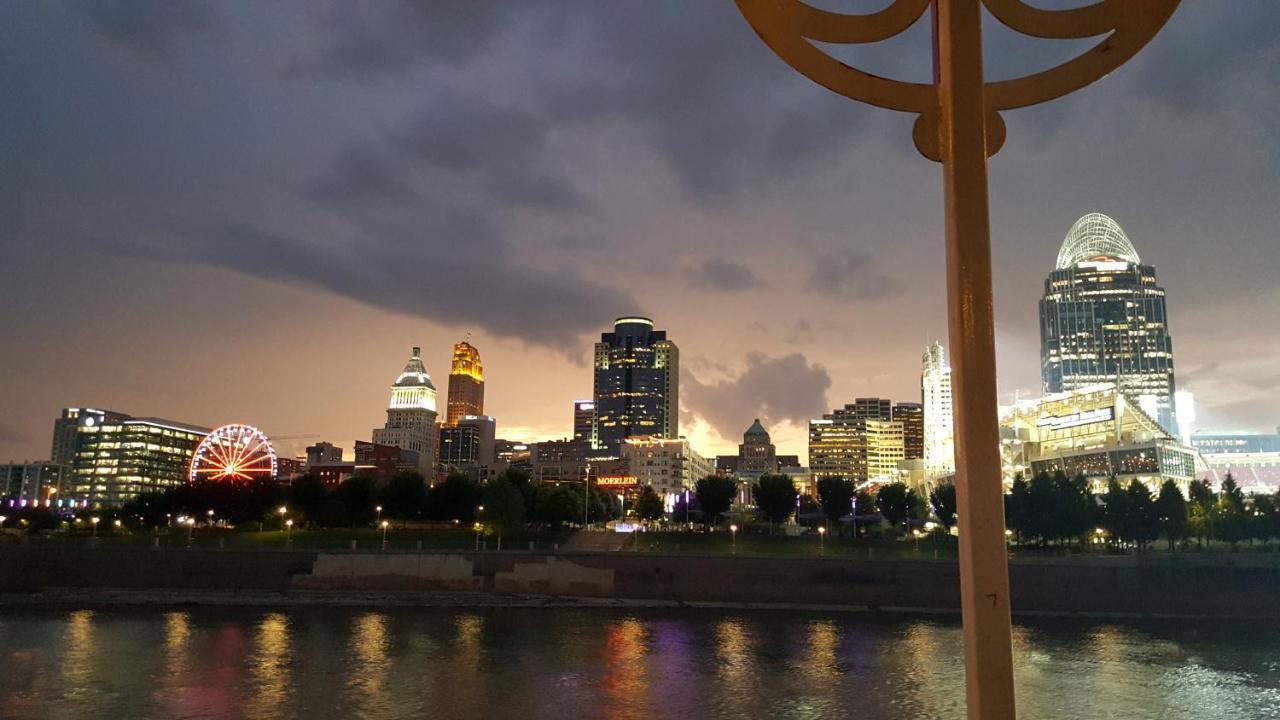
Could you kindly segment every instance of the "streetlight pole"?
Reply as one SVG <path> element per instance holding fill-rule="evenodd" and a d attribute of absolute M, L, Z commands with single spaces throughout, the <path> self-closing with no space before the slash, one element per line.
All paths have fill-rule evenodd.
<path fill-rule="evenodd" d="M 731 538 L 731 552 L 736 554 L 736 533 L 739 527 L 735 524 L 730 524 Z"/>
<path fill-rule="evenodd" d="M 376 514 L 375 523 L 380 526 L 381 524 L 381 520 L 380 516 L 383 509 L 381 505 L 376 505 L 375 510 Z"/>
<path fill-rule="evenodd" d="M 100 518 L 96 516 L 91 518 L 91 522 L 92 530 L 91 537 L 96 540 L 96 531 Z"/>
<path fill-rule="evenodd" d="M 589 489 L 591 469 L 591 464 L 587 463 L 585 467 L 584 484 L 584 514 L 583 529 L 585 530 L 589 523 Z"/>
<path fill-rule="evenodd" d="M 825 554 L 825 541 L 826 527 L 821 525 L 818 529 L 820 540 L 820 554 Z"/>
<path fill-rule="evenodd" d="M 382 530 L 382 546 L 381 548 L 384 552 L 387 548 L 387 535 L 389 523 L 386 521 L 381 521 L 380 526 Z"/>
<path fill-rule="evenodd" d="M 967 712 L 972 720 L 1015 717 L 1007 553 L 1005 546 L 995 362 L 987 171 L 986 160 L 1002 147 L 1007 130 L 998 112 L 1046 102 L 1083 88 L 1128 61 L 1160 31 L 1181 0 L 1106 0 L 1065 10 L 1044 10 L 1021 0 L 896 0 L 878 13 L 847 15 L 817 9 L 798 0 L 736 0 L 738 7 L 765 44 L 800 73 L 838 94 L 877 106 L 918 115 L 912 133 L 916 147 L 926 158 L 943 163 L 949 336 L 951 345 L 961 598 L 965 643 Z M 1104 36 L 1098 44 L 1068 62 L 1030 76 L 988 83 L 983 70 L 981 24 L 984 5 L 997 20 L 1015 31 L 1037 38 L 1080 39 Z M 861 44 L 885 41 L 911 28 L 932 7 L 934 78 L 932 83 L 901 82 L 866 73 L 826 54 L 817 43 Z"/>

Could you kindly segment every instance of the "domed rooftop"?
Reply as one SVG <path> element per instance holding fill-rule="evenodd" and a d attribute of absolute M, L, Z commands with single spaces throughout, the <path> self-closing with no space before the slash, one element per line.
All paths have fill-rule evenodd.
<path fill-rule="evenodd" d="M 1061 270 L 1069 268 L 1086 261 L 1108 259 L 1138 264 L 1140 259 L 1136 249 L 1117 222 L 1105 214 L 1091 213 L 1082 217 L 1073 225 L 1063 242 L 1057 258 L 1056 268 Z"/>
<path fill-rule="evenodd" d="M 413 347 L 411 357 L 394 384 L 394 387 L 413 387 L 418 386 L 432 388 L 434 391 L 434 386 L 422 360 L 420 347 Z"/>

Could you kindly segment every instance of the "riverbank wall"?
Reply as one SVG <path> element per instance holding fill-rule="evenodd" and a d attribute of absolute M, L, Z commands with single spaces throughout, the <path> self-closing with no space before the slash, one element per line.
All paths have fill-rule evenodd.
<path fill-rule="evenodd" d="M 187 598 L 200 591 L 290 594 L 339 598 L 348 593 L 375 604 L 380 593 L 403 600 L 414 593 L 435 598 L 455 592 L 460 597 L 485 597 L 499 605 L 502 597 L 539 596 L 623 600 L 664 604 L 825 607 L 888 611 L 959 612 L 959 571 L 955 561 L 757 556 L 701 556 L 630 553 L 430 552 L 314 552 L 13 547 L 0 549 L 0 593 L 56 595 L 59 591 L 155 591 L 183 591 Z M 1280 617 L 1280 560 L 1267 556 L 1152 556 L 1013 559 L 1010 564 L 1012 606 L 1016 614 L 1070 614 L 1167 617 Z"/>

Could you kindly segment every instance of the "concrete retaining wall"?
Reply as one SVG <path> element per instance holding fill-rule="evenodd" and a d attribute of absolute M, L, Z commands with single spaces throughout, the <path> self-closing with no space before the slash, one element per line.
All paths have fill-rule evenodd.
<path fill-rule="evenodd" d="M 62 588 L 385 591 L 454 591 L 554 595 L 683 602 L 822 605 L 958 611 L 958 571 L 954 562 L 922 560 L 864 560 L 728 556 L 668 556 L 625 553 L 379 553 L 251 552 L 188 550 L 3 548 L 0 552 L 0 592 Z M 1150 557 L 1016 560 L 1010 565 L 1014 612 L 1280 617 L 1280 562 L 1266 556 Z"/>

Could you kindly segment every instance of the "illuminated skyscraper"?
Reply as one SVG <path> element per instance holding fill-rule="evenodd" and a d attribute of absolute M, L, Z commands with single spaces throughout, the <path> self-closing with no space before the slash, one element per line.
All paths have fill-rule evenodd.
<path fill-rule="evenodd" d="M 595 405 L 593 400 L 578 400 L 574 402 L 573 427 L 573 439 L 577 440 L 586 441 L 594 448 L 595 442 L 593 438 L 593 429 L 595 418 Z"/>
<path fill-rule="evenodd" d="M 945 356 L 945 352 L 940 343 L 935 342 L 926 351 L 922 359 L 923 366 L 921 379 L 923 414 L 924 465 L 926 478 L 933 479 L 955 473 L 951 372 Z"/>
<path fill-rule="evenodd" d="M 392 393 L 387 412 L 387 420 L 384 427 L 372 430 L 372 439 L 374 443 L 393 446 L 418 453 L 420 472 L 429 479 L 434 472 L 437 448 L 436 444 L 437 392 L 422 362 L 420 347 L 413 347 L 411 357 L 391 387 Z"/>
<path fill-rule="evenodd" d="M 904 459 L 904 443 L 903 422 L 870 418 L 853 403 L 809 423 L 809 465 L 813 478 L 834 477 L 846 478 L 860 484 L 871 480 L 890 481 L 898 478 L 898 463 Z"/>
<path fill-rule="evenodd" d="M 904 439 L 904 459 L 917 460 L 924 458 L 924 418 L 923 405 L 919 403 L 909 403 L 901 402 L 894 405 L 892 411 L 892 420 L 903 423 Z"/>
<path fill-rule="evenodd" d="M 678 438 L 679 378 L 678 349 L 674 343 L 666 339 L 666 331 L 655 331 L 651 319 L 640 317 L 624 317 L 615 321 L 614 331 L 602 334 L 600 342 L 596 343 L 594 363 L 595 440 L 598 448 L 616 454 L 626 438 L 636 436 L 670 439 Z"/>
<path fill-rule="evenodd" d="M 1155 408 L 1157 420 L 1168 430 L 1175 430 L 1173 400 L 1175 387 L 1173 357 L 1166 310 L 1165 290 L 1157 284 L 1154 266 L 1142 264 L 1135 248 L 1120 226 L 1108 216 L 1092 212 L 1076 222 L 1063 241 L 1055 268 L 1045 283 L 1045 293 L 1040 303 L 1042 379 L 1045 393 L 1056 394 L 1109 383 L 1118 384 L 1123 393 Z"/>
<path fill-rule="evenodd" d="M 449 377 L 446 424 L 452 427 L 457 426 L 459 420 L 465 416 L 478 416 L 483 414 L 484 396 L 484 377 L 480 356 L 477 349 L 468 342 L 464 341 L 454 345 L 451 369 Z"/>

